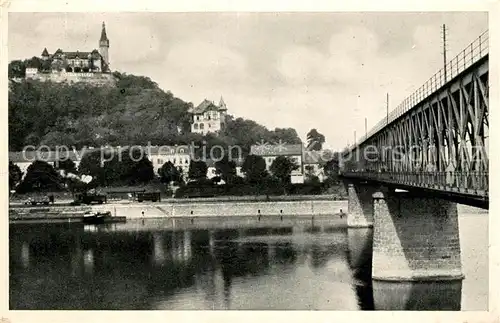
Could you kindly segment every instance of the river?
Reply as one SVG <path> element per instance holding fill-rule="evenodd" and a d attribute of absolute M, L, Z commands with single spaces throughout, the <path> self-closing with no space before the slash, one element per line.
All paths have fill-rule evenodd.
<path fill-rule="evenodd" d="M 251 218 L 231 219 L 229 226 L 217 226 L 210 222 L 229 223 L 222 218 L 193 222 L 187 219 L 177 219 L 175 223 L 164 219 L 133 219 L 124 224 L 100 226 L 77 224 L 10 224 L 10 309 L 53 309 L 190 310 L 199 309 L 352 310 L 414 309 L 471 310 L 488 310 L 488 214 L 466 210 L 459 217 L 463 270 L 466 278 L 459 284 L 394 285 L 380 289 L 371 282 L 371 229 L 347 229 L 338 224 L 340 220 L 326 217 L 292 222 L 277 217 L 258 220 Z"/>

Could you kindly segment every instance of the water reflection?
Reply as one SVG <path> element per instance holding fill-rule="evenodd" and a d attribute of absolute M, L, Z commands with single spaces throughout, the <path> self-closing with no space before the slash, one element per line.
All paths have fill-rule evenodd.
<path fill-rule="evenodd" d="M 122 224 L 92 226 L 73 224 L 39 225 L 10 225 L 10 309 L 121 309 L 134 310 L 157 309 L 167 310 L 180 309 L 266 309 L 379 310 L 460 309 L 462 283 L 416 284 L 401 284 L 382 282 L 371 282 L 372 229 L 340 229 L 316 218 L 313 227 L 310 220 L 296 223 L 267 222 L 262 218 L 254 227 L 249 220 L 243 226 L 222 224 L 205 226 L 177 220 L 175 228 L 170 220 L 152 221 L 143 219 Z"/>
<path fill-rule="evenodd" d="M 12 225 L 10 229 L 10 283 L 10 305 L 12 309 L 239 309 L 347 309 L 341 300 L 327 302 L 331 295 L 338 294 L 340 284 L 345 291 L 353 290 L 352 279 L 342 277 L 351 277 L 347 263 L 345 230 L 331 230 L 327 233 L 302 225 L 295 231 L 292 225 L 215 229 L 198 228 L 175 230 L 139 220 L 124 227 L 117 224 L 102 226 L 80 225 Z M 353 298 L 349 303 L 356 304 L 355 293 L 350 296 L 344 293 L 342 298 Z"/>
<path fill-rule="evenodd" d="M 442 310 L 459 311 L 461 308 L 462 282 L 463 281 L 438 282 L 399 282 L 373 281 L 373 292 L 376 310 Z"/>
<path fill-rule="evenodd" d="M 350 267 L 357 282 L 356 287 L 356 292 L 359 302 L 360 308 L 363 310 L 374 310 L 374 302 L 372 290 L 371 274 L 372 258 L 373 230 L 368 228 L 347 228 L 348 246 L 348 258 Z"/>

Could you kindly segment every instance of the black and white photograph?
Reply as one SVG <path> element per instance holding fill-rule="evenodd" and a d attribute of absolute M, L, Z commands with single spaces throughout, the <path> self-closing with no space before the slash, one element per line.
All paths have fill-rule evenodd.
<path fill-rule="evenodd" d="M 8 131 L 4 152 L 8 160 L 8 244 L 5 268 L 8 272 L 8 310 L 191 311 L 486 311 L 490 309 L 489 140 L 489 54 L 491 46 L 489 10 L 455 11 L 194 11 L 190 12 L 136 11 L 66 11 L 1 13 L 8 16 L 7 51 L 2 59 L 6 72 Z"/>

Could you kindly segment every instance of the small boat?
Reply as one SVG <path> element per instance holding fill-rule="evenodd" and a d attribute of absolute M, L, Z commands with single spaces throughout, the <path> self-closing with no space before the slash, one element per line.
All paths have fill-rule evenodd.
<path fill-rule="evenodd" d="M 124 216 L 112 216 L 111 211 L 106 211 L 108 212 L 98 212 L 92 215 L 87 215 L 83 217 L 83 222 L 89 224 L 94 224 L 111 223 L 122 222 L 126 222 L 126 217 Z"/>

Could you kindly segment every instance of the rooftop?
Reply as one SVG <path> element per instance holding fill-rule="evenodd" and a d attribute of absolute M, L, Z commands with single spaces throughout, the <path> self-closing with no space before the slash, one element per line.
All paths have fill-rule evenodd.
<path fill-rule="evenodd" d="M 36 160 L 40 160 L 45 161 L 49 163 L 54 162 L 61 159 L 69 159 L 73 161 L 79 160 L 85 151 L 81 150 L 81 151 L 74 152 L 60 151 L 59 152 L 53 151 L 34 151 L 30 150 L 28 151 L 9 152 L 9 161 L 14 163 L 27 162 L 32 162 Z"/>
<path fill-rule="evenodd" d="M 25 151 L 9 152 L 9 160 L 15 163 L 26 162 L 32 162 L 35 160 L 42 160 L 50 163 L 62 159 L 60 158 L 67 159 L 68 158 L 74 161 L 80 160 L 85 154 L 99 149 L 99 148 L 88 147 L 77 151 L 58 151 L 60 152 L 52 151 L 37 151 L 29 150 Z M 139 148 L 144 150 L 147 155 L 161 155 L 190 154 L 189 146 L 185 145 L 181 145 L 177 146 L 144 146 Z M 132 147 L 137 150 L 138 146 L 121 146 L 113 147 L 107 146 L 109 147 L 103 147 L 102 150 L 111 152 L 112 151 L 124 151 Z"/>
<path fill-rule="evenodd" d="M 252 145 L 250 153 L 254 155 L 267 156 L 285 156 L 298 155 L 302 155 L 303 148 L 302 144 L 283 144 L 277 145 L 264 144 L 260 145 Z"/>
<path fill-rule="evenodd" d="M 227 110 L 227 108 L 221 96 L 221 102 L 219 106 L 215 105 L 215 103 L 206 99 L 205 99 L 196 107 L 192 110 L 193 115 L 194 114 L 201 114 L 205 112 L 206 111 L 213 110 L 211 111 Z"/>

